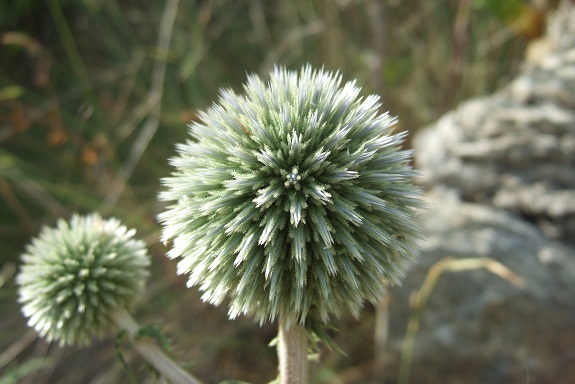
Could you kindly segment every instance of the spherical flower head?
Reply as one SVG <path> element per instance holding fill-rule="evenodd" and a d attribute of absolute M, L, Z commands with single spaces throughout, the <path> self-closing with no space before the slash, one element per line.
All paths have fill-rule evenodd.
<path fill-rule="evenodd" d="M 22 268 L 16 279 L 19 289 L 19 301 L 22 305 L 23 314 L 28 318 L 28 324 L 49 341 L 56 340 L 62 345 L 69 344 L 87 344 L 93 337 L 101 334 L 112 326 L 111 313 L 119 308 L 130 308 L 143 289 L 150 262 L 144 242 L 134 239 L 135 230 L 129 230 L 116 219 L 103 220 L 97 213 L 85 216 L 73 215 L 69 223 L 60 219 L 55 228 L 44 227 L 38 237 L 33 239 L 22 258 Z"/>
<path fill-rule="evenodd" d="M 411 153 L 399 149 L 405 135 L 391 133 L 396 118 L 378 112 L 378 96 L 360 97 L 355 81 L 342 85 L 341 75 L 305 66 L 299 73 L 280 68 L 273 70 L 267 84 L 255 76 L 250 76 L 241 96 L 230 90 L 222 90 L 218 103 L 199 115 L 201 121 L 189 126 L 193 140 L 178 146 L 179 156 L 170 160 L 176 171 L 163 181 L 167 188 L 159 199 L 176 202 L 158 217 L 163 225 L 163 241 L 174 240 L 168 257 L 179 258 L 178 273 L 189 274 L 188 286 L 198 286 L 204 292 L 203 299 L 216 305 L 229 296 L 231 318 L 241 314 L 252 314 L 261 322 L 275 319 L 279 314 L 286 327 L 296 323 L 304 325 L 311 319 L 328 322 L 331 314 L 339 315 L 343 310 L 358 314 L 365 300 L 376 301 L 384 295 L 386 283 L 399 281 L 407 264 L 416 254 L 413 243 L 419 232 L 414 209 L 420 205 L 419 191 L 412 183 L 413 171 L 409 165 Z"/>

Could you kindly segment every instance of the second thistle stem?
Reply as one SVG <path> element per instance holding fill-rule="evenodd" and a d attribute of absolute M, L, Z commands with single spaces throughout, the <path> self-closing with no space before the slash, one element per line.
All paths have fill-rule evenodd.
<path fill-rule="evenodd" d="M 114 321 L 120 329 L 127 331 L 135 349 L 159 372 L 174 384 L 201 384 L 200 381 L 185 371 L 171 359 L 153 343 L 144 339 L 138 339 L 136 336 L 140 327 L 137 323 L 127 311 L 123 309 L 119 309 L 111 315 Z"/>
<path fill-rule="evenodd" d="M 280 384 L 307 384 L 308 380 L 308 366 L 307 355 L 308 337 L 306 329 L 297 324 L 293 324 L 288 329 L 283 321 L 279 321 L 278 346 L 279 370 Z"/>

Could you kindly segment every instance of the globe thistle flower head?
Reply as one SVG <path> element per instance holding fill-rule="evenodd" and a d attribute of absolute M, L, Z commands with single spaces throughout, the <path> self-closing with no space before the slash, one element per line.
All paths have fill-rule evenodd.
<path fill-rule="evenodd" d="M 413 242 L 419 233 L 414 208 L 420 205 L 419 191 L 411 182 L 414 173 L 409 165 L 410 153 L 399 149 L 405 135 L 391 133 L 396 118 L 378 112 L 378 97 L 373 95 L 362 98 L 355 82 L 342 83 L 341 75 L 305 66 L 299 73 L 281 68 L 274 68 L 266 85 L 257 75 L 249 77 L 242 96 L 224 89 L 217 103 L 199 115 L 201 121 L 189 126 L 193 140 L 178 146 L 179 155 L 170 160 L 176 171 L 163 181 L 167 189 L 160 194 L 160 199 L 174 202 L 159 218 L 163 226 L 163 241 L 174 240 L 168 256 L 179 259 L 178 273 L 189 275 L 188 286 L 198 286 L 204 292 L 203 299 L 218 306 L 227 296 L 230 300 L 230 317 L 250 313 L 261 322 L 275 319 L 279 314 L 287 327 L 294 323 L 307 324 L 309 319 L 327 323 L 331 315 L 347 311 L 357 315 L 365 300 L 378 301 L 384 293 L 386 281 L 397 282 L 402 278 L 406 264 L 415 257 Z"/>
<path fill-rule="evenodd" d="M 148 275 L 147 268 L 150 262 L 144 242 L 134 239 L 135 230 L 129 230 L 116 219 L 103 220 L 97 213 L 85 216 L 73 215 L 70 221 L 59 220 L 55 228 L 44 227 L 38 237 L 32 240 L 22 257 L 22 268 L 16 279 L 19 289 L 19 301 L 22 305 L 23 314 L 28 318 L 28 324 L 49 341 L 56 340 L 62 345 L 73 344 L 87 344 L 93 337 L 101 334 L 112 326 L 110 316 L 117 308 L 130 308 L 143 289 L 145 280 Z"/>

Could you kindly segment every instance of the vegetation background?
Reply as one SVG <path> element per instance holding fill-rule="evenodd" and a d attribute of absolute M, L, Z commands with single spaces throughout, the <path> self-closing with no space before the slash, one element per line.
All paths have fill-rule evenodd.
<path fill-rule="evenodd" d="M 144 324 L 155 324 L 174 346 L 170 353 L 196 375 L 210 383 L 233 379 L 256 383 L 268 382 L 276 376 L 276 351 L 267 345 L 276 334 L 274 325 L 259 326 L 246 318 L 228 321 L 225 304 L 218 309 L 202 303 L 196 290 L 185 288 L 185 279 L 176 276 L 175 263 L 164 257 L 167 248 L 159 242 L 160 229 L 155 217 L 162 208 L 156 199 L 161 179 L 172 171 L 166 160 L 174 155 L 175 144 L 188 139 L 186 125 L 217 98 L 219 87 L 230 87 L 239 92 L 248 72 L 265 76 L 276 63 L 295 69 L 306 63 L 342 72 L 344 80 L 357 79 L 365 94 L 376 93 L 382 95 L 383 108 L 400 117 L 399 130 L 415 131 L 466 99 L 494 91 L 516 72 L 528 42 L 541 34 L 546 13 L 552 5 L 542 1 L 504 0 L 274 0 L 169 0 L 165 1 L 111 0 L 0 0 L 0 383 L 126 383 L 129 377 L 115 356 L 113 335 L 87 348 L 60 348 L 40 340 L 28 329 L 17 305 L 14 279 L 22 251 L 41 226 L 76 212 L 98 211 L 105 216 L 116 216 L 146 240 L 153 258 L 153 271 L 136 317 Z M 336 322 L 335 340 L 347 355 L 323 350 L 320 361 L 312 366 L 312 383 L 366 383 L 373 378 L 375 309 L 367 304 L 362 320 L 343 318 Z M 140 382 L 152 382 L 143 363 L 125 347 L 124 351 Z"/>

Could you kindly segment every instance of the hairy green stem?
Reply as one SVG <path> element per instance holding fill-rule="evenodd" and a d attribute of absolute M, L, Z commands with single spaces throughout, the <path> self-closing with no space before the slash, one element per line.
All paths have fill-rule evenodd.
<path fill-rule="evenodd" d="M 292 325 L 287 329 L 284 322 L 280 321 L 278 335 L 278 347 L 279 369 L 280 384 L 304 384 L 308 383 L 308 369 L 307 352 L 308 338 L 307 331 L 302 327 L 296 324 Z"/>
<path fill-rule="evenodd" d="M 134 347 L 140 354 L 149 363 L 166 378 L 175 384 L 202 384 L 200 381 L 185 371 L 171 359 L 155 344 L 145 338 L 137 338 L 136 335 L 140 327 L 138 324 L 125 309 L 120 309 L 112 314 L 113 321 L 117 324 L 120 329 L 127 331 L 130 339 Z"/>

